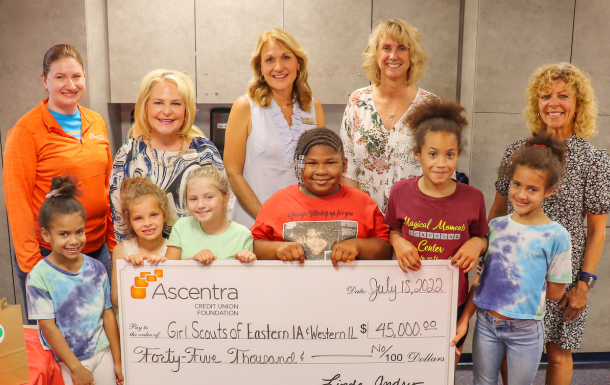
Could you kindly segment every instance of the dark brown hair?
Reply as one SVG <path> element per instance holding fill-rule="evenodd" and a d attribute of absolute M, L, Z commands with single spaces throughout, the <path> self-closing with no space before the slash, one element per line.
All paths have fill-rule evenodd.
<path fill-rule="evenodd" d="M 130 239 L 137 236 L 130 221 L 130 204 L 139 203 L 145 198 L 151 197 L 155 199 L 164 216 L 164 233 L 169 234 L 173 222 L 170 215 L 168 199 L 164 191 L 149 179 L 140 177 L 128 178 L 123 181 L 121 189 L 121 212 L 123 217 L 126 234 L 128 239 Z"/>
<path fill-rule="evenodd" d="M 39 214 L 39 221 L 40 227 L 49 230 L 54 217 L 58 215 L 66 215 L 75 213 L 79 213 L 86 222 L 86 214 L 83 205 L 74 197 L 80 194 L 75 181 L 71 176 L 67 175 L 64 177 L 53 177 L 51 185 L 51 190 L 46 199 L 41 206 Z"/>
<path fill-rule="evenodd" d="M 557 184 L 565 171 L 565 162 L 567 157 L 565 143 L 555 139 L 545 131 L 542 130 L 537 132 L 525 142 L 523 146 L 513 153 L 508 164 L 501 166 L 498 172 L 498 176 L 504 179 L 511 180 L 517 167 L 521 166 L 546 173 L 546 189 L 551 188 Z"/>
<path fill-rule="evenodd" d="M 327 128 L 314 128 L 303 133 L 298 140 L 293 159 L 293 164 L 296 171 L 296 166 L 300 155 L 306 156 L 310 149 L 315 146 L 320 145 L 328 146 L 341 153 L 341 156 L 344 157 L 344 150 L 343 143 L 339 135 L 333 131 Z"/>
<path fill-rule="evenodd" d="M 464 130 L 469 123 L 462 114 L 466 109 L 459 104 L 452 102 L 447 102 L 443 103 L 437 100 L 433 100 L 419 105 L 406 117 L 406 122 L 413 134 L 414 138 L 414 151 L 420 153 L 425 142 L 426 135 L 430 132 L 447 132 L 455 135 L 458 142 L 458 154 L 461 152 L 467 141 L 463 137 Z"/>
<path fill-rule="evenodd" d="M 59 44 L 52 47 L 45 53 L 43 61 L 43 70 L 42 72 L 45 78 L 47 78 L 52 63 L 60 59 L 65 58 L 72 58 L 78 61 L 82 68 L 83 66 L 83 62 L 81 57 L 78 51 L 73 47 L 69 45 L 63 44 Z"/>

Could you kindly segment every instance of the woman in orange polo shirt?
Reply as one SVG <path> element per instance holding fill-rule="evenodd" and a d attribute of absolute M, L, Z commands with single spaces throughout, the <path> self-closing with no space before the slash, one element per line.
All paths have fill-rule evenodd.
<path fill-rule="evenodd" d="M 100 115 L 79 105 L 85 91 L 85 74 L 81 57 L 75 48 L 61 43 L 48 50 L 43 61 L 42 81 L 48 92 L 48 97 L 22 117 L 9 132 L 4 153 L 3 171 L 6 205 L 15 250 L 14 261 L 21 288 L 25 299 L 25 282 L 27 275 L 36 264 L 51 252 L 51 245 L 42 239 L 38 220 L 39 210 L 49 191 L 53 177 L 68 174 L 76 179 L 82 195 L 77 197 L 86 210 L 86 245 L 82 252 L 102 262 L 110 276 L 109 252 L 116 246 L 109 203 L 109 177 L 112 166 L 112 159 L 106 126 Z"/>

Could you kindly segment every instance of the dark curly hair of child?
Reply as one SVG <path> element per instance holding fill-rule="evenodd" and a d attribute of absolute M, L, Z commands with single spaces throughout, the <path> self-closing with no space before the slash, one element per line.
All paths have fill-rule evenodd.
<path fill-rule="evenodd" d="M 137 235 L 131 225 L 129 208 L 131 204 L 139 203 L 145 198 L 150 197 L 156 200 L 158 205 L 162 212 L 164 217 L 164 234 L 169 234 L 173 222 L 170 215 L 168 199 L 164 191 L 149 179 L 140 177 L 126 178 L 122 183 L 121 192 L 121 212 L 124 219 L 126 233 L 129 240 Z"/>
<path fill-rule="evenodd" d="M 421 153 L 422 147 L 424 145 L 426 136 L 429 132 L 447 132 L 455 135 L 458 143 L 458 155 L 466 145 L 466 141 L 463 136 L 464 130 L 468 125 L 468 121 L 462 114 L 466 109 L 459 104 L 452 102 L 442 102 L 434 100 L 418 105 L 406 118 L 406 122 L 412 132 L 414 139 L 414 146 L 413 150 L 417 153 Z"/>
<path fill-rule="evenodd" d="M 77 188 L 76 182 L 71 176 L 67 175 L 64 177 L 59 176 L 52 179 L 51 187 L 51 191 L 47 194 L 47 198 L 41 206 L 39 214 L 39 221 L 40 227 L 48 230 L 54 216 L 59 215 L 66 215 L 75 213 L 79 213 L 86 222 L 86 215 L 84 207 L 75 197 L 80 194 Z"/>
<path fill-rule="evenodd" d="M 523 146 L 513 153 L 508 164 L 501 167 L 498 172 L 498 176 L 504 179 L 511 180 L 517 167 L 520 166 L 529 168 L 546 174 L 546 189 L 550 188 L 556 185 L 564 174 L 566 158 L 567 158 L 566 147 L 564 143 L 554 138 L 545 131 L 540 130 L 525 142 Z"/>

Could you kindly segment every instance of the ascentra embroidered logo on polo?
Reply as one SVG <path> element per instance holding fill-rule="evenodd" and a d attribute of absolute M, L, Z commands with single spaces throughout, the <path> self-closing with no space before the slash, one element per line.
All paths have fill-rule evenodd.
<path fill-rule="evenodd" d="M 103 134 L 98 135 L 96 136 L 95 134 L 91 133 L 89 133 L 89 139 L 105 140 L 105 138 Z"/>
<path fill-rule="evenodd" d="M 163 283 L 158 281 L 159 278 L 163 278 L 164 272 L 160 269 L 155 269 L 154 273 L 148 272 L 140 272 L 139 276 L 134 277 L 134 284 L 131 288 L 131 297 L 134 299 L 145 299 L 147 294 L 147 287 L 152 293 L 149 299 L 163 298 L 169 300 L 179 299 L 184 300 L 190 299 L 195 300 L 205 299 L 212 300 L 238 300 L 238 290 L 235 288 L 218 287 L 214 284 L 210 287 L 164 287 Z M 159 282 L 153 290 L 150 286 L 155 282 Z"/>

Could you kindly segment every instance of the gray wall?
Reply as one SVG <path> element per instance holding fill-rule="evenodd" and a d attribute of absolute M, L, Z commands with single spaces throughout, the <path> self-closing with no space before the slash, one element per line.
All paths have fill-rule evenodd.
<path fill-rule="evenodd" d="M 494 198 L 495 172 L 505 148 L 513 140 L 527 136 L 521 112 L 525 104 L 524 91 L 530 73 L 539 65 L 561 61 L 573 62 L 590 74 L 599 100 L 600 114 L 598 122 L 601 134 L 590 140 L 598 148 L 609 148 L 610 136 L 604 129 L 610 122 L 610 75 L 606 69 L 610 56 L 605 37 L 610 34 L 610 3 L 603 0 L 576 1 L 572 0 L 435 0 L 423 1 L 357 0 L 358 7 L 345 12 L 348 2 L 341 0 L 325 14 L 325 2 L 313 1 L 309 10 L 300 10 L 301 2 L 281 0 L 282 13 L 265 8 L 248 27 L 241 27 L 251 15 L 267 3 L 263 1 L 232 0 L 223 7 L 209 8 L 200 0 L 184 0 L 177 6 L 168 1 L 163 15 L 173 14 L 184 24 L 182 45 L 171 45 L 171 34 L 158 29 L 148 31 L 156 22 L 135 20 L 131 23 L 117 23 L 122 18 L 130 19 L 129 12 L 145 11 L 150 3 L 139 0 L 130 4 L 116 0 L 55 1 L 53 8 L 41 7 L 37 1 L 23 0 L 19 2 L 0 1 L 0 73 L 3 78 L 0 95 L 5 102 L 0 107 L 0 135 L 3 145 L 8 131 L 22 115 L 37 104 L 45 95 L 39 76 L 43 53 L 53 44 L 64 42 L 76 46 L 83 56 L 87 72 L 87 92 L 82 104 L 102 114 L 108 125 L 114 150 L 125 140 L 141 77 L 151 69 L 172 60 L 183 60 L 177 65 L 196 81 L 199 103 L 196 124 L 209 136 L 209 110 L 222 105 L 243 91 L 249 78 L 248 58 L 259 30 L 279 26 L 293 32 L 309 54 L 313 94 L 323 102 L 348 97 L 345 87 L 365 80 L 357 75 L 370 26 L 382 18 L 399 17 L 412 23 L 422 32 L 424 45 L 429 54 L 428 71 L 418 85 L 447 99 L 459 100 L 467 109 L 469 122 L 469 146 L 461 157 L 458 169 L 468 173 L 472 184 L 483 191 L 488 209 Z M 598 272 L 601 280 L 591 294 L 591 306 L 582 351 L 610 351 L 610 341 L 600 337 L 610 325 L 608 314 L 610 299 L 604 295 L 610 286 L 602 277 L 610 277 L 610 249 L 606 246 Z M 23 301 L 13 278 L 9 253 L 9 234 L 3 199 L 0 200 L 0 298 L 6 295 L 11 303 Z M 325 103 L 324 108 L 328 128 L 339 131 L 344 105 Z M 227 68 L 238 74 L 224 86 L 221 76 L 210 77 Z M 240 11 L 232 17 L 214 15 L 231 9 Z M 125 44 L 134 36 L 141 42 L 137 45 Z M 337 88 L 333 90 L 333 74 L 339 74 Z M 238 52 L 232 61 L 229 45 Z M 164 0 L 151 0 L 156 9 Z M 345 25 L 357 28 L 346 35 Z M 226 34 L 218 34 L 218 28 L 226 28 Z M 216 89 L 224 90 L 217 99 Z M 206 31 L 212 23 L 219 26 Z M 249 35 L 239 41 L 245 30 Z M 469 339 L 465 351 L 471 351 Z M 340 60 L 350 61 L 343 67 Z M 112 99 L 124 104 L 111 104 Z"/>

